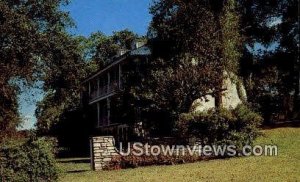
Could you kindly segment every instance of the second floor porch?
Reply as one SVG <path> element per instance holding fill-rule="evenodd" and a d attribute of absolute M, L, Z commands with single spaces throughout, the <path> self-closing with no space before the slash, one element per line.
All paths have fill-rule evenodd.
<path fill-rule="evenodd" d="M 88 82 L 89 102 L 91 104 L 105 98 L 115 94 L 116 93 L 122 90 L 122 68 L 121 64 L 119 64 L 104 72 L 105 73 L 99 75 Z"/>

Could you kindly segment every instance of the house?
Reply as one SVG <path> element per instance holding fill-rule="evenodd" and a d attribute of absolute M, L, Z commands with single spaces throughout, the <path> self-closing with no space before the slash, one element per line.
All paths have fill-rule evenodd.
<path fill-rule="evenodd" d="M 85 90 L 82 94 L 82 100 L 83 104 L 88 106 L 91 111 L 91 116 L 93 124 L 98 132 L 102 135 L 111 135 L 115 136 L 116 140 L 127 140 L 129 131 L 128 124 L 120 118 L 115 118 L 115 116 L 118 111 L 115 105 L 116 104 L 111 101 L 123 92 L 124 73 L 129 69 L 133 69 L 132 63 L 140 63 L 147 62 L 151 56 L 151 52 L 150 48 L 146 46 L 143 42 L 134 42 L 131 47 L 131 50 L 119 50 L 118 54 L 112 58 L 106 66 L 84 80 L 83 83 Z M 138 71 L 139 68 L 134 68 Z"/>
<path fill-rule="evenodd" d="M 120 50 L 116 56 L 112 58 L 110 62 L 102 69 L 90 76 L 83 83 L 86 91 L 82 95 L 82 100 L 90 109 L 91 120 L 88 122 L 92 122 L 97 131 L 97 135 L 111 135 L 115 137 L 117 141 L 121 141 L 128 140 L 129 135 L 133 132 L 139 136 L 143 136 L 145 131 L 143 129 L 143 120 L 138 118 L 143 116 L 143 114 L 139 113 L 139 107 L 133 106 L 129 104 L 125 104 L 121 109 L 117 107 L 119 101 L 118 98 L 124 91 L 124 82 L 134 82 L 135 77 L 128 78 L 127 71 L 133 71 L 133 75 L 138 75 L 138 73 L 143 72 L 143 69 L 148 69 L 147 64 L 150 59 L 151 59 L 152 53 L 151 49 L 147 45 L 137 42 L 132 45 L 132 50 Z M 226 108 L 235 108 L 238 104 L 242 102 L 242 97 L 245 97 L 245 90 L 243 86 L 240 89 L 237 84 L 228 78 L 224 82 L 224 92 L 222 98 L 223 106 Z M 204 111 L 215 107 L 215 98 L 210 95 L 208 95 L 203 98 L 196 99 L 193 104 L 196 111 Z M 120 113 L 132 106 L 133 108 L 128 113 L 127 117 L 119 117 Z M 127 100 L 126 95 L 120 100 Z M 158 114 L 149 114 L 153 116 Z M 163 120 L 161 117 L 159 120 Z"/>

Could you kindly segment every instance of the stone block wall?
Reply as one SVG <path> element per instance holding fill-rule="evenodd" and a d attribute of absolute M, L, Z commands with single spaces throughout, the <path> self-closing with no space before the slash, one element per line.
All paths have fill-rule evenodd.
<path fill-rule="evenodd" d="M 94 170 L 101 170 L 105 168 L 115 155 L 120 155 L 115 147 L 115 141 L 113 136 L 97 136 L 99 137 L 94 137 L 90 138 L 91 154 L 91 168 Z"/>

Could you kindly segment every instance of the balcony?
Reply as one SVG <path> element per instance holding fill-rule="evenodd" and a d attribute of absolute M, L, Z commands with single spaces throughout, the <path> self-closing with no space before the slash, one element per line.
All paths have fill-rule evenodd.
<path fill-rule="evenodd" d="M 110 85 L 105 85 L 98 88 L 100 89 L 96 90 L 95 90 L 91 92 L 89 102 L 92 102 L 99 99 L 101 100 L 101 98 L 105 98 L 110 95 L 114 95 L 117 92 L 121 90 L 121 86 L 118 81 L 114 81 L 109 84 Z"/>

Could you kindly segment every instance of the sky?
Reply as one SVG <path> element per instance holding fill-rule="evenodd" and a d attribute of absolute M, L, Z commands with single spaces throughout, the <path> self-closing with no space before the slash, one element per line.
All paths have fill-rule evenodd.
<path fill-rule="evenodd" d="M 152 1 L 153 0 L 72 0 L 70 4 L 66 7 L 62 7 L 63 10 L 70 12 L 70 15 L 73 19 L 77 27 L 70 30 L 71 34 L 78 35 L 89 36 L 93 32 L 100 31 L 108 35 L 111 35 L 113 31 L 117 31 L 122 30 L 127 28 L 140 35 L 146 35 L 149 24 L 151 20 L 151 16 L 149 13 L 149 7 Z M 29 129 L 33 128 L 36 121 L 34 114 L 36 107 L 36 102 L 41 100 L 43 97 L 41 90 L 37 89 L 28 88 L 24 88 L 19 98 L 19 102 L 20 106 L 19 110 L 22 118 L 23 118 L 23 124 L 18 129 Z"/>
<path fill-rule="evenodd" d="M 150 21 L 151 21 L 151 17 L 149 13 L 149 7 L 152 1 L 150 0 L 73 0 L 66 8 L 70 13 L 71 17 L 75 20 L 78 28 L 71 32 L 73 33 L 87 36 L 91 33 L 97 31 L 101 31 L 106 34 L 110 35 L 114 31 L 116 31 L 128 28 L 129 29 L 140 35 L 145 35 Z"/>

